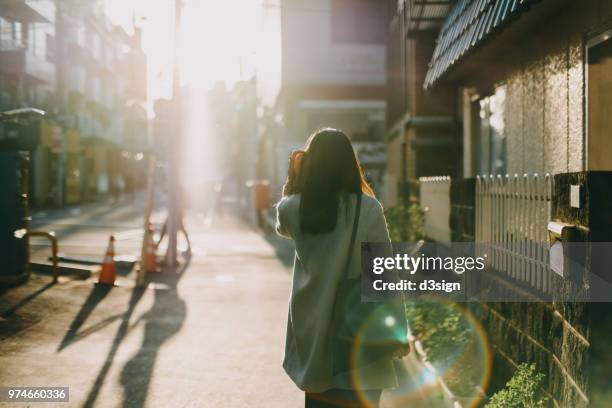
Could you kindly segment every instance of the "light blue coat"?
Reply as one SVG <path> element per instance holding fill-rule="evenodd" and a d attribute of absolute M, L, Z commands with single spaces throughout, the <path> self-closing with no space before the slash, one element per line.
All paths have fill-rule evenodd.
<path fill-rule="evenodd" d="M 323 234 L 309 234 L 301 232 L 299 220 L 300 195 L 284 197 L 277 205 L 277 231 L 280 235 L 294 240 L 296 248 L 283 365 L 286 372 L 299 388 L 308 392 L 322 392 L 331 388 L 354 389 L 383 389 L 397 386 L 397 377 L 391 360 L 385 359 L 333 376 L 331 363 L 330 323 L 336 289 L 346 261 L 356 206 L 356 196 L 351 194 L 348 215 L 344 201 L 340 203 L 336 227 L 333 231 Z M 381 204 L 374 198 L 363 195 L 358 229 L 350 263 L 349 276 L 360 275 L 361 242 L 390 242 L 388 231 Z"/>

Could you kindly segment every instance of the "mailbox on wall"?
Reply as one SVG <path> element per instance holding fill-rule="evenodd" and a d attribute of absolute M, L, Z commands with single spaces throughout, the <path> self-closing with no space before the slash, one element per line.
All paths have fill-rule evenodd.
<path fill-rule="evenodd" d="M 549 244 L 550 243 L 549 261 L 551 270 L 564 278 L 568 278 L 570 275 L 571 265 L 570 261 L 573 257 L 571 255 L 571 248 L 569 243 L 573 241 L 576 227 L 574 225 L 562 222 L 554 221 L 548 223 Z"/>

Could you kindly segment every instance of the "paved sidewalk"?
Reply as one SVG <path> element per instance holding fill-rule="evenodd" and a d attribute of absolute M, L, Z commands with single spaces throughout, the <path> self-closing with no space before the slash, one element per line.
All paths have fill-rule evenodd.
<path fill-rule="evenodd" d="M 278 260 L 276 250 L 263 237 L 230 217 L 214 222 L 211 229 L 191 228 L 195 255 L 180 279 L 159 279 L 155 287 L 143 291 L 131 287 L 131 276 L 121 277 L 122 286 L 108 289 L 94 285 L 92 281 L 70 281 L 49 287 L 50 277 L 35 275 L 29 284 L 0 293 L 0 386 L 70 386 L 70 403 L 57 406 L 136 407 L 252 407 L 289 408 L 303 406 L 303 395 L 282 371 L 281 364 L 291 272 Z M 104 247 L 104 238 L 95 244 Z"/>

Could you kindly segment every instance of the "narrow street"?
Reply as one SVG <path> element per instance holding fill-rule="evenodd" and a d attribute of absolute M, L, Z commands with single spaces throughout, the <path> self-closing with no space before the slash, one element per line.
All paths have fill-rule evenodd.
<path fill-rule="evenodd" d="M 287 301 L 290 289 L 292 248 L 289 242 L 275 236 L 265 236 L 230 215 L 218 215 L 208 227 L 203 216 L 190 215 L 193 254 L 182 274 L 154 276 L 148 288 L 143 290 L 134 287 L 134 273 L 120 268 L 116 287 L 96 286 L 97 275 L 81 280 L 62 277 L 57 285 L 51 285 L 51 276 L 34 274 L 28 284 L 4 290 L 0 298 L 0 382 L 4 386 L 66 386 L 70 388 L 70 402 L 60 406 L 111 407 L 241 407 L 290 408 L 303 406 L 303 395 L 283 372 L 281 365 L 284 343 Z M 33 223 L 36 228 L 55 231 L 60 240 L 60 252 L 70 256 L 101 259 L 110 233 L 116 233 L 116 258 L 137 255 L 140 243 L 141 205 L 124 202 L 117 205 L 94 205 L 82 209 L 35 213 Z M 445 406 L 437 393 L 419 383 L 424 376 L 412 355 L 406 362 L 414 383 L 398 393 L 388 393 L 382 406 Z M 36 260 L 48 256 L 44 242 L 34 241 Z"/>
<path fill-rule="evenodd" d="M 612 312 L 612 0 L 132 0 L 0 0 L 0 393 L 0 406 L 31 407 L 43 399 L 55 407 L 109 407 L 300 408 L 306 398 L 282 369 L 285 346 L 289 349 L 288 368 L 326 374 L 339 329 L 351 327 L 353 345 L 374 343 L 400 356 L 391 333 L 402 336 L 405 316 L 413 351 L 392 366 L 373 363 L 332 384 L 306 372 L 298 382 L 362 389 L 394 385 L 363 408 L 573 407 L 612 408 Z M 394 298 L 403 293 L 406 307 L 397 315 L 356 305 L 350 271 L 357 277 L 361 261 L 362 294 Z M 275 202 L 293 195 L 281 217 L 296 244 L 274 234 Z M 294 259 L 298 259 L 289 328 L 296 335 L 285 344 Z M 350 203 L 360 191 L 368 197 L 362 210 Z M 389 236 L 394 250 L 378 245 Z M 339 223 L 341 212 L 356 228 Z M 344 405 L 325 400 L 316 407 Z"/>

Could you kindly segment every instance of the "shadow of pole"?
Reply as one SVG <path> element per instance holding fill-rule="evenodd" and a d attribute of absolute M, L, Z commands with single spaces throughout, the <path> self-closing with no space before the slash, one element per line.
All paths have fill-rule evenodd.
<path fill-rule="evenodd" d="M 17 303 L 9 308 L 5 311 L 0 314 L 0 318 L 1 317 L 6 319 L 15 313 L 19 309 L 24 306 L 28 303 L 33 300 L 45 291 L 56 284 L 55 282 L 49 282 L 28 295 L 21 300 Z"/>
<path fill-rule="evenodd" d="M 105 361 L 97 376 L 85 402 L 82 406 L 86 407 L 93 407 L 106 377 L 121 343 L 129 331 L 129 321 L 138 303 L 142 297 L 146 289 L 141 287 L 135 287 L 132 292 L 128 307 L 121 320 L 121 324 L 116 334 Z"/>
<path fill-rule="evenodd" d="M 78 330 L 90 315 L 98 304 L 106 297 L 113 287 L 110 285 L 95 285 L 92 289 L 86 300 L 82 306 L 78 314 L 76 315 L 58 347 L 57 352 L 59 352 L 65 348 L 76 339 Z"/>

